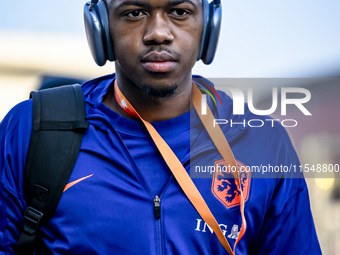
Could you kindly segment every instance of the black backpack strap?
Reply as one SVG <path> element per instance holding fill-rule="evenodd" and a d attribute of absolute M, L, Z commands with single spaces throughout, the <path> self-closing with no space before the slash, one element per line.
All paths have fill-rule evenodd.
<path fill-rule="evenodd" d="M 23 230 L 19 239 L 16 254 L 33 254 L 34 250 L 34 244 L 40 225 L 53 216 L 65 186 L 69 179 L 78 155 L 84 131 L 88 128 L 88 123 L 85 119 L 85 107 L 82 89 L 79 85 L 68 85 L 62 87 L 47 89 L 30 93 L 33 100 L 33 123 L 30 144 L 24 174 L 24 190 L 27 207 L 23 220 Z"/>

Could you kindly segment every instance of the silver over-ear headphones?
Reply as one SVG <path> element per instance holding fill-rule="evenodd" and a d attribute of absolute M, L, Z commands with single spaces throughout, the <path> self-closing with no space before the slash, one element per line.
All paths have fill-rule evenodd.
<path fill-rule="evenodd" d="M 105 2 L 101 0 L 91 0 L 91 2 L 87 2 L 84 7 L 84 20 L 87 39 L 93 57 L 95 61 L 99 66 L 103 66 L 107 60 L 111 61 L 115 61 L 114 48 L 110 35 L 108 12 L 107 7 Z M 217 47 L 221 24 L 222 12 L 221 0 L 202 0 L 204 20 L 204 26 L 201 41 L 200 52 L 197 60 L 202 60 L 204 64 L 209 64 L 213 61 Z"/>

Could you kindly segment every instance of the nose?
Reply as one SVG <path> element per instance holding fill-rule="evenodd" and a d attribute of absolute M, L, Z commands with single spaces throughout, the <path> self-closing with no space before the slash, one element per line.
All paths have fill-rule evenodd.
<path fill-rule="evenodd" d="M 144 43 L 148 45 L 153 44 L 169 44 L 174 40 L 174 36 L 172 33 L 170 26 L 170 22 L 166 16 L 160 13 L 159 13 L 152 15 L 155 17 L 151 17 L 148 21 L 148 23 L 146 31 L 143 38 Z"/>

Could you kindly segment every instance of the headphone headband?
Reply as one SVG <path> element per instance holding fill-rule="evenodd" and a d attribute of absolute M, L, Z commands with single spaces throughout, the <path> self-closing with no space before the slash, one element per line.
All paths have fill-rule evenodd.
<path fill-rule="evenodd" d="M 90 5 L 89 10 L 92 11 L 93 7 L 97 4 L 99 0 L 91 0 L 91 4 Z"/>
<path fill-rule="evenodd" d="M 108 12 L 106 4 L 103 0 L 92 0 L 84 5 L 84 21 L 88 43 L 93 57 L 96 63 L 100 66 L 104 65 L 108 59 L 110 61 L 115 61 L 114 50 L 114 46 L 112 42 L 110 34 Z M 202 0 L 203 15 L 204 21 L 198 60 L 202 60 L 206 64 L 210 64 L 213 60 L 216 52 L 220 31 L 222 12 L 221 0 Z"/>

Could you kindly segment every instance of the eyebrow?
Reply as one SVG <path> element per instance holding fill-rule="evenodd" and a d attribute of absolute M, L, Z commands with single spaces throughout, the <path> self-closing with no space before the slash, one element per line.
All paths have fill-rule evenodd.
<path fill-rule="evenodd" d="M 125 1 L 123 2 L 116 7 L 117 9 L 125 6 L 131 5 L 135 6 L 144 7 L 148 4 L 147 3 L 139 1 Z"/>
<path fill-rule="evenodd" d="M 144 7 L 150 4 L 140 1 L 132 0 L 130 1 L 125 1 L 118 5 L 117 8 L 117 9 L 125 6 L 131 5 L 140 7 Z M 179 0 L 175 1 L 168 1 L 168 5 L 172 7 L 175 6 L 185 3 L 187 3 L 193 6 L 193 7 L 197 7 L 196 6 L 191 0 Z"/>
<path fill-rule="evenodd" d="M 169 1 L 168 4 L 170 6 L 175 6 L 185 3 L 187 3 L 193 6 L 194 7 L 198 7 L 190 0 L 178 0 L 176 1 Z"/>

